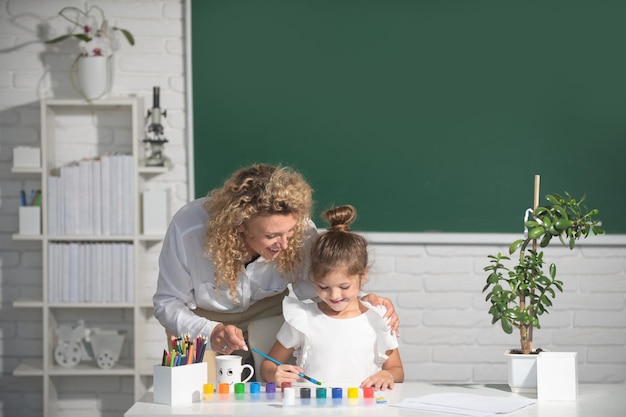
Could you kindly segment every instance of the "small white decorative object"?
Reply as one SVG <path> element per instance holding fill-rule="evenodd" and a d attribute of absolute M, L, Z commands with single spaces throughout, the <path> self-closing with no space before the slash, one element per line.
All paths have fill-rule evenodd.
<path fill-rule="evenodd" d="M 82 320 L 71 326 L 62 325 L 56 329 L 56 333 L 58 340 L 57 345 L 54 351 L 54 356 L 57 363 L 63 367 L 70 368 L 78 364 L 86 353 L 82 344 L 82 341 L 85 335 L 85 330 L 84 323 Z"/>
<path fill-rule="evenodd" d="M 90 329 L 86 328 L 83 320 L 79 320 L 76 324 L 70 326 L 66 325 L 61 325 L 56 329 L 57 341 L 57 345 L 54 351 L 54 357 L 56 362 L 61 366 L 69 368 L 75 366 L 82 360 L 95 360 L 100 368 L 105 369 L 112 369 L 119 357 L 125 336 L 124 331 L 114 330 L 105 330 L 96 328 Z"/>
<path fill-rule="evenodd" d="M 125 336 L 123 332 L 116 330 L 92 329 L 91 333 L 88 337 L 90 340 L 93 352 L 93 356 L 100 368 L 105 369 L 111 369 L 116 363 L 119 358 L 119 356 Z"/>
<path fill-rule="evenodd" d="M 576 401 L 578 392 L 577 358 L 577 352 L 541 352 L 537 359 L 537 400 Z"/>

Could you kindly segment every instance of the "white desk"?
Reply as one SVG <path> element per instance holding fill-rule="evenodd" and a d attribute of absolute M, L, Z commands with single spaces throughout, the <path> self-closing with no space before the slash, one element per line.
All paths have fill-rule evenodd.
<path fill-rule="evenodd" d="M 338 406 L 329 405 L 317 406 L 315 398 L 311 398 L 311 404 L 284 408 L 279 393 L 274 401 L 266 400 L 263 388 L 260 400 L 235 400 L 233 393 L 228 400 L 220 400 L 217 393 L 212 401 L 172 406 L 152 403 L 152 392 L 147 393 L 124 414 L 125 417 L 174 416 L 180 417 L 211 416 L 312 416 L 443 416 L 447 414 L 428 412 L 392 407 L 387 404 L 364 405 L 361 400 L 359 405 L 347 405 L 344 397 L 344 405 Z M 542 401 L 507 415 L 514 417 L 621 417 L 626 416 L 626 384 L 580 384 L 578 394 L 578 400 L 574 402 Z M 383 395 L 391 404 L 405 398 L 410 398 L 433 393 L 448 392 L 458 392 L 479 395 L 514 397 L 519 395 L 511 393 L 507 385 L 440 385 L 421 383 L 396 384 L 395 390 L 375 394 Z M 533 395 L 526 395 L 530 398 L 537 398 Z M 311 396 L 315 396 L 315 388 Z"/>

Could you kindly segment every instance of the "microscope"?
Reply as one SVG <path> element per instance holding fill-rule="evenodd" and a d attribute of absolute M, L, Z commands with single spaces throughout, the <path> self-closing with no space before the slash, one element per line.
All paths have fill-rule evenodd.
<path fill-rule="evenodd" d="M 163 154 L 163 144 L 169 141 L 163 136 L 163 126 L 161 122 L 161 117 L 166 117 L 167 115 L 165 110 L 161 110 L 160 105 L 160 87 L 155 86 L 153 89 L 153 107 L 147 112 L 146 123 L 146 137 L 143 141 L 149 147 L 145 161 L 145 166 L 156 167 L 161 167 L 165 166 L 166 159 Z"/>

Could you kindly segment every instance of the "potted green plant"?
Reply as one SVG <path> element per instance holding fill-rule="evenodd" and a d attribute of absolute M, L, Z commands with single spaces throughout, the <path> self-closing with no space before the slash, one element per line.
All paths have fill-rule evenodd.
<path fill-rule="evenodd" d="M 540 329 L 540 318 L 552 305 L 552 301 L 563 288 L 563 282 L 556 277 L 557 269 L 555 263 L 550 263 L 545 273 L 544 252 L 538 248 L 545 248 L 556 239 L 571 250 L 579 239 L 605 233 L 595 216 L 599 213 L 597 209 L 588 210 L 584 204 L 585 196 L 577 200 L 567 193 L 563 196 L 556 194 L 546 195 L 548 205 L 539 206 L 539 177 L 535 176 L 534 207 L 527 210 L 524 224 L 526 232 L 524 238 L 513 241 L 509 248 L 509 255 L 517 254 L 517 262 L 512 266 L 506 266 L 511 258 L 501 253 L 489 256 L 490 264 L 484 268 L 488 275 L 483 290 L 490 305 L 489 313 L 492 317 L 492 324 L 499 323 L 506 334 L 511 334 L 516 328 L 519 332 L 521 347 L 509 352 L 510 356 L 516 356 L 527 361 L 534 361 L 538 352 L 533 349 L 533 329 Z M 509 363 L 509 384 L 514 391 L 522 391 L 526 387 L 536 390 L 536 376 L 525 377 L 526 381 L 519 384 L 511 374 L 512 367 Z M 523 368 L 532 369 L 533 364 L 525 364 Z"/>

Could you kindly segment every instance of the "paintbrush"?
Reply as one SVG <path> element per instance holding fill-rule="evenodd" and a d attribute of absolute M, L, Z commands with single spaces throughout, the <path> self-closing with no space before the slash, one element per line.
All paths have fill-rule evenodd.
<path fill-rule="evenodd" d="M 260 355 L 278 365 L 282 365 L 283 363 L 262 352 L 255 348 L 252 348 L 252 351 L 255 352 Z M 302 373 L 298 373 L 298 377 L 299 376 L 309 381 L 314 384 L 318 385 L 322 385 L 323 384 L 319 381 L 318 381 L 313 378 L 306 375 Z"/>

